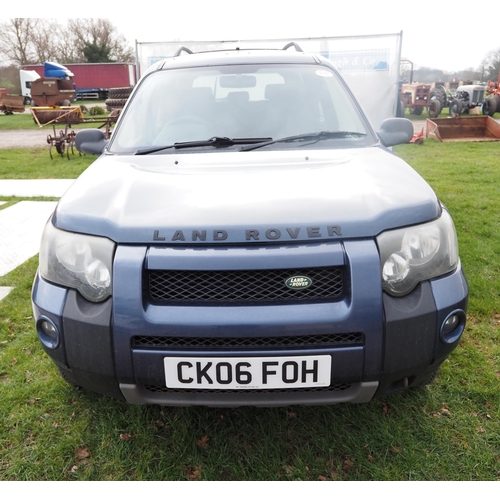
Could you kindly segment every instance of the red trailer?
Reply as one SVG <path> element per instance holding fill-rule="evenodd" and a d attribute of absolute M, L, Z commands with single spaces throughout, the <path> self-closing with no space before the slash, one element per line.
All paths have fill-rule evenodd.
<path fill-rule="evenodd" d="M 136 84 L 135 65 L 127 63 L 81 63 L 79 64 L 67 64 L 63 65 L 74 74 L 73 80 L 76 87 L 76 95 L 77 99 L 87 99 L 91 98 L 102 99 L 107 99 L 109 89 L 113 88 L 132 87 Z M 42 75 L 44 74 L 44 65 L 29 65 L 22 68 L 25 70 L 33 70 Z"/>

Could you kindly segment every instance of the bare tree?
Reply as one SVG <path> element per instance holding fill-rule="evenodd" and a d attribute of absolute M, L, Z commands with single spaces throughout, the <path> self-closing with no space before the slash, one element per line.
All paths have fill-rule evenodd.
<path fill-rule="evenodd" d="M 36 53 L 32 39 L 32 33 L 37 30 L 39 19 L 35 18 L 12 18 L 0 25 L 0 49 L 6 56 L 8 60 L 20 65 L 24 65 L 37 62 L 37 58 Z"/>
<path fill-rule="evenodd" d="M 54 19 L 38 18 L 12 18 L 0 24 L 0 50 L 5 55 L 5 59 L 20 66 L 31 64 L 40 64 L 46 61 L 55 61 L 61 63 L 96 62 L 134 62 L 134 56 L 133 49 L 108 19 L 94 18 L 73 18 L 68 20 L 67 26 L 63 27 Z"/>
<path fill-rule="evenodd" d="M 31 33 L 31 40 L 33 44 L 36 55 L 37 62 L 42 63 L 46 61 L 55 61 L 59 60 L 61 55 L 60 48 L 61 46 L 59 42 L 61 38 L 61 26 L 53 19 L 46 19 L 45 18 L 36 20 L 38 21 L 36 28 Z"/>
<path fill-rule="evenodd" d="M 75 18 L 69 19 L 66 31 L 66 37 L 69 44 L 74 46 L 75 50 L 75 60 L 71 62 L 133 62 L 134 58 L 133 49 L 128 45 L 126 40 L 122 35 L 118 33 L 115 27 L 108 19 L 96 18 Z"/>
<path fill-rule="evenodd" d="M 500 48 L 498 48 L 493 50 L 489 51 L 483 60 L 482 65 L 484 77 L 484 80 L 498 81 L 500 70 Z"/>

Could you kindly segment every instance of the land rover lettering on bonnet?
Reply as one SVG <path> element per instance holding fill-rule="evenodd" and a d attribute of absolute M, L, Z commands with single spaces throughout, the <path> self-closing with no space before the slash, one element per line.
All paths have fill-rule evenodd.
<path fill-rule="evenodd" d="M 468 287 L 460 262 L 453 219 L 426 182 L 387 148 L 410 140 L 414 130 L 409 120 L 388 117 L 376 132 L 342 78 L 330 62 L 318 55 L 301 52 L 295 43 L 282 50 L 227 50 L 195 54 L 185 48 L 150 68 L 135 87 L 109 140 L 97 129 L 80 130 L 75 140 L 78 150 L 99 157 L 65 192 L 44 230 L 32 298 L 36 330 L 42 345 L 68 383 L 135 404 L 219 406 L 360 403 L 399 390 L 429 384 L 460 340 L 465 327 Z"/>

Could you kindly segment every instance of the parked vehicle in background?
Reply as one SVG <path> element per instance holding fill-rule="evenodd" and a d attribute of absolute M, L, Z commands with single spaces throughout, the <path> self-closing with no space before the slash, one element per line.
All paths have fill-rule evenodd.
<path fill-rule="evenodd" d="M 413 62 L 406 60 L 402 60 L 400 67 L 400 75 L 403 80 L 403 73 L 407 79 L 405 82 L 400 84 L 400 100 L 397 112 L 397 116 L 404 117 L 405 109 L 409 109 L 409 113 L 415 115 L 420 116 L 425 108 L 430 118 L 437 118 L 443 109 L 448 106 L 447 92 L 443 84 L 439 82 L 432 84 L 428 84 L 418 83 L 413 81 Z"/>
<path fill-rule="evenodd" d="M 25 97 L 30 98 L 31 94 L 29 91 L 29 80 L 34 81 L 37 75 L 50 76 L 46 73 L 48 65 L 62 67 L 66 69 L 73 79 L 76 95 L 76 99 L 98 99 L 103 100 L 108 99 L 109 89 L 114 88 L 123 88 L 135 86 L 135 65 L 126 63 L 91 63 L 71 64 L 61 65 L 49 62 L 42 65 L 25 65 L 21 71 L 21 84 Z"/>
<path fill-rule="evenodd" d="M 467 113 L 472 109 L 483 105 L 486 87 L 482 85 L 462 85 L 457 88 L 455 96 L 451 101 L 449 105 L 449 114 L 452 116 L 459 116 L 463 113 Z"/>
<path fill-rule="evenodd" d="M 500 112 L 500 72 L 498 78 L 496 82 L 492 81 L 488 81 L 486 89 L 486 96 L 482 104 L 482 112 L 484 115 L 493 116 L 496 112 Z"/>
<path fill-rule="evenodd" d="M 410 113 L 414 115 L 421 115 L 424 109 L 428 108 L 430 117 L 437 117 L 441 111 L 441 103 L 437 100 L 431 101 L 431 84 L 407 83 L 409 84 L 403 84 L 401 88 L 401 99 L 404 109 L 408 108 Z"/>
<path fill-rule="evenodd" d="M 444 108 L 449 107 L 450 97 L 443 83 L 434 83 L 431 87 L 430 97 L 431 101 L 435 100 L 439 101 L 441 112 Z M 438 118 L 435 116 L 429 112 L 430 118 Z"/>
<path fill-rule="evenodd" d="M 21 89 L 21 94 L 24 98 L 24 105 L 31 105 L 33 101 L 32 98 L 31 91 L 32 83 L 37 80 L 41 78 L 40 74 L 36 71 L 32 70 L 19 70 Z"/>
<path fill-rule="evenodd" d="M 65 67 L 59 64 L 46 62 L 44 65 L 44 71 L 43 76 L 31 82 L 30 92 L 32 104 L 38 107 L 70 106 L 72 101 L 75 100 L 76 92 L 73 80 L 73 74 Z"/>

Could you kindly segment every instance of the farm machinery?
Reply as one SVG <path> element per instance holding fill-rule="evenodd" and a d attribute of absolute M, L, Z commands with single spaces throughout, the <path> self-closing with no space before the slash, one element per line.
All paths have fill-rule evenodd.
<path fill-rule="evenodd" d="M 22 73 L 30 73 L 33 80 L 29 82 L 31 96 L 29 99 L 25 96 L 15 96 L 9 95 L 6 89 L 0 89 L 0 110 L 7 114 L 13 114 L 13 112 L 23 113 L 25 110 L 24 106 L 28 101 L 38 107 L 47 107 L 68 106 L 70 105 L 76 94 L 74 87 L 73 76 L 65 67 L 55 63 L 45 63 L 44 68 L 44 75 L 42 78 L 34 71 Z M 21 84 L 24 80 L 21 76 Z"/>
<path fill-rule="evenodd" d="M 411 114 L 420 115 L 425 107 L 429 107 L 430 97 L 430 85 L 424 84 L 416 84 L 410 83 L 408 84 L 403 84 L 401 88 L 401 92 L 400 96 L 403 109 L 409 108 Z"/>
<path fill-rule="evenodd" d="M 451 116 L 459 116 L 463 113 L 469 113 L 470 110 L 483 105 L 484 99 L 485 87 L 481 85 L 474 85 L 461 85 L 457 87 L 455 95 L 449 104 L 449 111 Z"/>
<path fill-rule="evenodd" d="M 98 128 L 105 128 L 105 137 L 110 138 L 112 125 L 116 122 L 120 113 L 120 109 L 115 109 L 107 116 L 98 116 L 84 117 L 85 107 L 70 105 L 76 95 L 73 79 L 73 73 L 63 66 L 55 63 L 45 62 L 44 67 L 44 76 L 31 82 L 31 99 L 34 104 L 30 109 L 35 123 L 40 127 L 52 125 L 53 133 L 46 136 L 51 158 L 53 147 L 62 156 L 66 153 L 69 160 L 70 150 L 74 155 L 74 146 L 76 134 L 71 128 L 74 124 L 92 123 L 99 124 Z M 64 129 L 56 130 L 56 124 L 64 125 Z"/>
<path fill-rule="evenodd" d="M 111 136 L 111 128 L 118 118 L 121 110 L 113 110 L 109 115 L 100 117 L 96 116 L 86 118 L 81 106 L 70 106 L 48 107 L 32 107 L 31 111 L 34 121 L 41 127 L 52 125 L 53 134 L 47 135 L 47 142 L 49 145 L 49 154 L 53 159 L 52 148 L 55 148 L 56 152 L 62 156 L 66 153 L 68 159 L 70 159 L 70 150 L 74 155 L 74 147 L 76 136 L 76 132 L 70 129 L 75 124 L 92 123 L 99 124 L 98 129 L 105 128 L 104 134 L 107 139 Z M 66 127 L 56 132 L 56 124 L 62 124 Z"/>
<path fill-rule="evenodd" d="M 500 72 L 498 78 L 497 82 L 489 81 L 486 88 L 486 96 L 482 105 L 482 112 L 484 115 L 493 116 L 495 112 L 500 112 Z"/>
<path fill-rule="evenodd" d="M 7 115 L 11 115 L 15 112 L 23 113 L 25 109 L 24 106 L 24 97 L 20 96 L 9 95 L 7 88 L 0 88 L 0 111 Z"/>
<path fill-rule="evenodd" d="M 445 88 L 442 84 L 430 84 L 410 83 L 408 84 L 402 84 L 400 97 L 402 109 L 408 108 L 410 113 L 414 115 L 421 115 L 424 108 L 426 108 L 430 118 L 437 118 L 443 109 L 449 106 L 449 99 L 448 94 Z"/>
<path fill-rule="evenodd" d="M 448 95 L 443 84 L 424 84 L 413 82 L 413 62 L 406 60 L 402 60 L 401 73 L 409 71 L 409 83 L 402 83 L 400 86 L 400 100 L 397 115 L 404 116 L 404 110 L 408 107 L 410 114 L 421 115 L 425 107 L 431 118 L 437 118 L 443 109 L 448 106 Z"/>

